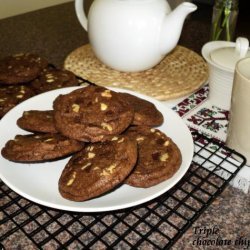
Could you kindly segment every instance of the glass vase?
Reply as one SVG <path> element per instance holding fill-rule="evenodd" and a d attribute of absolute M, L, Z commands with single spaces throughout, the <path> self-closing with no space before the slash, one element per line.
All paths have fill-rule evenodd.
<path fill-rule="evenodd" d="M 234 41 L 235 39 L 235 31 L 238 15 L 238 6 L 239 0 L 215 0 L 213 10 L 212 20 L 211 35 L 211 40 L 217 40 Z"/>

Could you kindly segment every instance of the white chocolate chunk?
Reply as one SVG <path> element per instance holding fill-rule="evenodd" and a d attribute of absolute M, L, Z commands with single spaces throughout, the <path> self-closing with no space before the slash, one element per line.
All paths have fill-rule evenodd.
<path fill-rule="evenodd" d="M 73 172 L 71 179 L 67 182 L 67 186 L 68 186 L 72 185 L 76 177 L 76 172 Z"/>
<path fill-rule="evenodd" d="M 169 157 L 168 153 L 164 153 L 164 154 L 160 156 L 160 161 L 164 162 L 167 161 L 167 160 Z"/>
<path fill-rule="evenodd" d="M 144 137 L 139 137 L 135 139 L 137 140 L 135 141 L 139 141 L 137 142 L 142 141 L 144 140 Z"/>
<path fill-rule="evenodd" d="M 46 82 L 50 83 L 55 81 L 55 80 L 51 78 L 52 79 L 47 79 Z"/>
<path fill-rule="evenodd" d="M 124 141 L 124 137 L 122 138 L 118 141 L 118 143 L 122 143 Z"/>
<path fill-rule="evenodd" d="M 103 170 L 101 174 L 99 175 L 104 176 L 108 176 L 113 173 L 113 172 L 117 165 L 115 164 L 111 164 L 110 166 Z"/>
<path fill-rule="evenodd" d="M 108 131 L 112 131 L 113 130 L 111 125 L 110 125 L 107 123 L 103 122 L 102 124 L 101 122 L 101 125 L 103 129 L 107 129 Z"/>
<path fill-rule="evenodd" d="M 53 140 L 53 138 L 49 138 L 44 141 L 47 142 L 48 142 Z"/>
<path fill-rule="evenodd" d="M 80 106 L 77 104 L 73 104 L 72 107 L 73 112 L 78 113 L 80 109 Z"/>
<path fill-rule="evenodd" d="M 88 148 L 87 146 L 87 151 L 89 151 L 89 152 L 93 151 L 94 147 L 95 146 L 89 146 Z"/>
<path fill-rule="evenodd" d="M 17 57 L 24 56 L 24 53 L 18 53 L 13 55 L 15 56 L 13 57 Z"/>
<path fill-rule="evenodd" d="M 109 176 L 109 173 L 105 170 L 104 169 L 100 175 L 101 176 Z"/>
<path fill-rule="evenodd" d="M 111 91 L 109 90 L 105 90 L 105 91 L 101 93 L 101 96 L 109 98 L 113 97 L 112 96 Z"/>
<path fill-rule="evenodd" d="M 89 162 L 80 168 L 83 170 L 87 168 L 87 167 L 91 166 L 91 163 Z"/>
<path fill-rule="evenodd" d="M 117 165 L 115 164 L 111 164 L 107 169 L 107 171 L 111 174 L 112 174 Z"/>
<path fill-rule="evenodd" d="M 104 103 L 101 103 L 100 105 L 101 107 L 101 111 L 103 111 L 107 110 L 108 106 Z"/>
<path fill-rule="evenodd" d="M 95 157 L 95 153 L 93 153 L 89 152 L 88 155 L 88 159 L 91 159 Z"/>

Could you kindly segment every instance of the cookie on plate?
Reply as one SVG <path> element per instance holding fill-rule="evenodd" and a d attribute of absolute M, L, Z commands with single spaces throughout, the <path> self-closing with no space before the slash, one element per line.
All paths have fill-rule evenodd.
<path fill-rule="evenodd" d="M 73 91 L 68 94 L 59 96 L 54 100 L 53 106 L 55 113 L 54 117 L 57 130 L 66 136 L 77 140 L 95 142 L 104 140 L 111 135 L 119 134 L 122 132 L 131 124 L 134 114 L 132 107 L 117 93 L 103 87 L 95 86 L 88 86 Z"/>
<path fill-rule="evenodd" d="M 25 85 L 10 85 L 6 86 L 2 85 L 0 87 L 0 118 L 4 116 L 7 112 L 18 104 L 27 99 L 35 95 L 34 91 L 29 87 Z"/>
<path fill-rule="evenodd" d="M 130 176 L 126 179 L 126 183 L 132 186 L 145 188 L 150 187 L 168 179 L 172 177 L 176 173 L 180 166 L 182 161 L 181 153 L 177 145 L 168 137 L 164 133 L 157 129 L 152 128 L 143 126 L 133 126 L 126 130 L 125 134 L 131 138 L 135 138 L 138 143 L 138 160 L 136 165 L 133 171 Z"/>
<path fill-rule="evenodd" d="M 79 85 L 78 79 L 76 77 L 73 73 L 67 70 L 58 69 L 54 68 L 46 68 L 46 69 L 42 71 L 38 78 L 37 78 L 31 82 L 31 86 L 32 86 L 36 93 L 41 93 L 52 90 L 65 87 L 75 86 Z"/>
<path fill-rule="evenodd" d="M 75 201 L 84 201 L 101 195 L 111 190 L 123 182 L 132 170 L 136 162 L 137 156 L 137 144 L 135 140 L 132 140 L 125 136 L 115 136 L 109 141 L 94 143 L 90 144 L 81 151 L 74 155 L 72 157 L 64 169 L 59 180 L 59 191 L 64 198 Z"/>
<path fill-rule="evenodd" d="M 22 116 L 17 120 L 17 125 L 21 128 L 28 131 L 46 133 L 56 133 L 58 132 L 55 127 L 54 118 L 54 111 L 52 110 L 48 110 L 44 111 L 40 110 L 31 110 L 29 111 L 24 111 Z"/>
<path fill-rule="evenodd" d="M 48 64 L 47 60 L 44 59 L 37 55 L 29 53 L 22 53 L 18 54 L 6 57 L 0 60 L 0 83 L 5 84 L 16 84 L 25 83 L 35 79 Z"/>
<path fill-rule="evenodd" d="M 20 162 L 36 162 L 48 160 L 52 160 L 60 158 L 71 154 L 81 150 L 83 147 L 83 143 L 72 139 L 67 138 L 59 134 L 30 134 L 28 135 L 16 135 L 14 140 L 9 140 L 4 147 L 1 152 L 2 156 L 7 159 L 11 161 Z"/>
<path fill-rule="evenodd" d="M 159 126 L 163 123 L 164 119 L 162 113 L 158 110 L 154 104 L 148 101 L 135 96 L 127 93 L 121 93 L 123 97 L 124 98 L 129 102 L 134 109 L 134 118 L 132 122 L 133 125 L 137 125 L 152 126 Z"/>

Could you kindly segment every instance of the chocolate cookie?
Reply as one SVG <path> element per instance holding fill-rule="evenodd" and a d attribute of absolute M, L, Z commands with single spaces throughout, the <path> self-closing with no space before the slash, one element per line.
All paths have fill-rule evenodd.
<path fill-rule="evenodd" d="M 17 120 L 17 125 L 21 128 L 25 130 L 36 132 L 47 133 L 56 133 L 58 132 L 55 127 L 54 118 L 54 111 L 52 110 L 45 111 L 35 110 L 31 110 L 29 111 L 25 111 L 21 117 Z"/>
<path fill-rule="evenodd" d="M 4 116 L 7 112 L 18 104 L 27 99 L 35 95 L 34 91 L 29 87 L 25 85 L 13 85 L 3 86 L 4 85 L 0 86 L 0 118 Z"/>
<path fill-rule="evenodd" d="M 53 105 L 55 112 L 55 123 L 57 130 L 66 136 L 77 140 L 94 142 L 106 140 L 109 135 L 119 134 L 127 128 L 132 121 L 134 114 L 133 110 L 129 104 L 124 100 L 123 100 L 119 94 L 103 87 L 95 86 L 87 86 L 87 87 L 78 89 L 68 94 L 58 96 L 54 101 Z"/>
<path fill-rule="evenodd" d="M 162 113 L 156 108 L 154 104 L 148 101 L 135 96 L 127 93 L 121 93 L 123 97 L 124 98 L 129 102 L 134 109 L 134 118 L 132 122 L 133 125 L 155 126 L 158 126 L 162 124 L 164 120 Z"/>
<path fill-rule="evenodd" d="M 35 162 L 48 160 L 52 160 L 66 156 L 76 152 L 82 149 L 83 144 L 75 140 L 69 139 L 59 134 L 30 134 L 28 135 L 17 135 L 14 140 L 8 141 L 4 147 L 1 152 L 3 157 L 11 161 L 20 162 Z"/>
<path fill-rule="evenodd" d="M 111 190 L 123 182 L 132 170 L 136 162 L 137 156 L 137 144 L 135 140 L 131 140 L 125 136 L 116 136 L 109 141 L 94 143 L 89 145 L 81 151 L 72 157 L 64 169 L 59 180 L 59 191 L 64 198 L 75 201 L 84 201 L 101 195 Z"/>
<path fill-rule="evenodd" d="M 34 89 L 36 93 L 41 93 L 52 90 L 60 88 L 79 85 L 78 79 L 76 77 L 73 73 L 67 70 L 63 70 L 54 68 L 49 68 L 44 70 L 43 70 L 39 77 L 32 81 L 31 84 Z"/>
<path fill-rule="evenodd" d="M 11 56 L 9 56 L 0 60 L 0 83 L 5 84 L 18 84 L 31 81 L 37 77 L 43 69 L 47 66 L 48 62 L 44 59 L 37 55 L 29 53 L 20 53 L 22 54 L 18 54 Z"/>
<path fill-rule="evenodd" d="M 126 183 L 132 186 L 145 188 L 150 187 L 159 183 L 172 177 L 179 168 L 181 164 L 182 160 L 181 153 L 179 149 L 175 143 L 168 137 L 164 133 L 157 129 L 152 128 L 143 126 L 135 126 L 130 128 L 124 133 L 128 136 L 137 140 L 138 144 L 138 160 L 136 165 L 133 171 L 130 176 L 126 179 Z"/>

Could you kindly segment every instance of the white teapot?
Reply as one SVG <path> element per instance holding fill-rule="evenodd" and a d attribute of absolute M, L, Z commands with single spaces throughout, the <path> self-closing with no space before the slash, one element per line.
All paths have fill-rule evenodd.
<path fill-rule="evenodd" d="M 146 70 L 156 65 L 176 46 L 180 36 L 184 20 L 188 14 L 196 10 L 197 6 L 189 2 L 185 2 L 181 4 L 171 12 L 171 9 L 166 0 L 94 0 L 89 10 L 88 19 L 84 13 L 83 6 L 84 0 L 75 0 L 75 7 L 77 16 L 82 26 L 88 33 L 89 41 L 95 54 L 98 59 L 108 66 L 119 71 L 134 72 Z"/>

